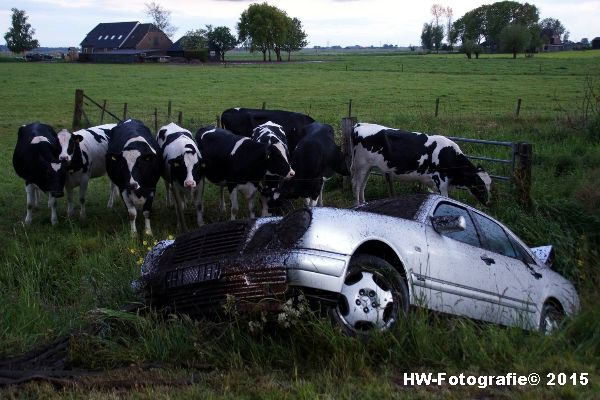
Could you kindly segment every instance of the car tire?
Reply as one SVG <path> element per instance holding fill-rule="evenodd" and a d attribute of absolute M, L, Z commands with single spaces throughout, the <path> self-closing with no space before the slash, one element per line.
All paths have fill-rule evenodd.
<path fill-rule="evenodd" d="M 367 337 L 375 332 L 387 331 L 393 327 L 399 319 L 407 315 L 409 307 L 409 292 L 405 281 L 391 264 L 379 257 L 368 255 L 358 255 L 352 259 L 347 271 L 337 305 L 331 309 L 331 316 L 334 322 L 341 327 L 344 332 L 350 336 Z"/>
<path fill-rule="evenodd" d="M 541 317 L 540 315 L 539 331 L 544 334 L 547 335 L 551 334 L 554 331 L 559 328 L 565 316 L 564 312 L 560 309 L 561 308 L 553 303 L 546 302 L 542 308 Z"/>

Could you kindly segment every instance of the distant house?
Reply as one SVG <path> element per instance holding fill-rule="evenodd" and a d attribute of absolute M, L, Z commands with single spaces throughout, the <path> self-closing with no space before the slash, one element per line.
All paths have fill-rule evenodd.
<path fill-rule="evenodd" d="M 600 49 L 600 37 L 596 37 L 591 41 L 592 49 Z"/>
<path fill-rule="evenodd" d="M 100 23 L 91 31 L 87 35 L 81 43 L 81 50 L 80 61 L 127 63 L 132 62 L 141 62 L 148 58 L 153 59 L 157 56 L 165 55 L 172 43 L 166 34 L 151 23 L 129 22 Z"/>

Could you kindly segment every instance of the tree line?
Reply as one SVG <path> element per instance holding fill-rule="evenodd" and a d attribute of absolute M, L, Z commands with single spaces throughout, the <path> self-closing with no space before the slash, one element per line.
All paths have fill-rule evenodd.
<path fill-rule="evenodd" d="M 225 62 L 225 53 L 241 44 L 251 52 L 258 51 L 262 52 L 264 61 L 272 61 L 272 53 L 274 53 L 277 61 L 282 61 L 281 53 L 286 51 L 288 62 L 291 58 L 291 53 L 303 49 L 308 43 L 301 22 L 298 18 L 289 17 L 286 12 L 265 2 L 261 4 L 255 3 L 250 5 L 241 15 L 237 25 L 237 37 L 232 33 L 229 27 L 207 25 L 203 28 L 188 31 L 182 38 L 180 43 L 184 51 L 196 51 L 209 49 L 218 53 L 221 60 Z M 28 17 L 23 9 L 12 8 L 12 21 L 10 29 L 4 36 L 8 49 L 15 53 L 20 53 L 39 47 L 38 41 L 32 37 L 36 32 L 27 21 Z M 146 5 L 145 13 L 156 27 L 172 38 L 177 29 L 170 21 L 171 11 L 164 8 L 159 4 L 153 2 Z"/>
<path fill-rule="evenodd" d="M 466 13 L 460 18 L 452 23 L 452 9 L 435 3 L 431 8 L 432 20 L 424 24 L 421 35 L 422 48 L 429 51 L 452 50 L 460 39 L 460 50 L 470 58 L 474 54 L 477 58 L 481 52 L 488 51 L 494 52 L 498 51 L 509 52 L 516 58 L 517 53 L 525 51 L 535 52 L 543 45 L 551 43 L 558 39 L 564 41 L 568 40 L 569 33 L 558 19 L 552 18 L 539 19 L 539 9 L 533 4 L 510 1 L 503 1 L 490 4 L 482 5 Z M 446 25 L 443 24 L 443 18 L 446 18 Z M 447 42 L 442 44 L 445 35 Z"/>

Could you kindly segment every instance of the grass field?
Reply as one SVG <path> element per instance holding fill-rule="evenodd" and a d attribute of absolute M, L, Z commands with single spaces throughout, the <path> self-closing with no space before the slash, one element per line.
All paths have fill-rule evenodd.
<path fill-rule="evenodd" d="M 474 61 L 458 55 L 369 54 L 365 55 L 299 55 L 302 62 L 277 64 L 181 65 L 124 65 L 0 63 L 0 234 L 3 238 L 0 253 L 0 356 L 10 356 L 69 333 L 78 333 L 70 348 L 73 366 L 108 371 L 64 392 L 48 384 L 30 384 L 18 388 L 0 389 L 0 398 L 87 397 L 92 390 L 94 398 L 187 398 L 192 396 L 216 398 L 337 398 L 378 397 L 415 398 L 443 397 L 466 398 L 594 398 L 600 391 L 600 310 L 598 248 L 600 241 L 600 134 L 579 129 L 586 80 L 600 75 L 600 52 L 591 51 L 539 55 L 513 60 L 506 56 L 486 56 Z M 154 239 L 130 239 L 125 209 L 105 209 L 109 184 L 106 177 L 90 184 L 87 220 L 66 220 L 64 201 L 59 202 L 59 225 L 50 227 L 49 212 L 43 207 L 34 215 L 33 225 L 24 228 L 25 200 L 24 186 L 10 164 L 19 125 L 37 120 L 58 128 L 71 126 L 74 92 L 79 88 L 96 101 L 108 100 L 108 109 L 121 116 L 126 102 L 130 116 L 142 119 L 152 128 L 154 108 L 158 108 L 160 123 L 166 122 L 167 101 L 173 101 L 173 115 L 183 111 L 184 125 L 192 131 L 211 122 L 226 108 L 240 106 L 278 108 L 304 112 L 339 129 L 340 119 L 348 113 L 348 100 L 359 121 L 455 136 L 533 143 L 534 153 L 532 207 L 525 209 L 516 205 L 510 185 L 497 184 L 493 205 L 487 212 L 503 221 L 531 245 L 554 244 L 557 250 L 557 269 L 574 282 L 582 298 L 582 313 L 568 322 L 564 329 L 550 337 L 416 312 L 391 332 L 366 343 L 344 337 L 323 319 L 307 316 L 291 329 L 274 327 L 252 335 L 244 315 L 225 321 L 199 321 L 147 312 L 136 316 L 116 311 L 126 303 L 139 301 L 129 284 L 138 274 L 137 263 L 153 240 L 176 234 L 173 211 L 165 209 L 161 186 L 153 220 Z M 482 374 L 573 372 L 589 372 L 591 382 L 585 386 L 489 388 L 411 388 L 402 386 L 402 373 L 410 371 Z M 325 205 L 349 206 L 353 199 L 336 178 L 325 195 Z M 216 189 L 210 188 L 206 204 L 208 222 L 225 219 L 217 210 Z M 385 186 L 373 177 L 366 198 L 385 197 Z M 88 103 L 85 108 L 92 123 L 98 123 L 100 112 Z M 136 386 L 116 388 L 122 380 L 143 382 Z M 523 101 L 519 118 L 514 115 L 518 98 Z M 464 192 L 451 195 L 475 204 Z M 434 118 L 435 98 L 440 98 L 439 116 Z M 488 151 L 471 145 L 466 152 Z M 412 189 L 408 186 L 397 186 L 401 192 Z"/>

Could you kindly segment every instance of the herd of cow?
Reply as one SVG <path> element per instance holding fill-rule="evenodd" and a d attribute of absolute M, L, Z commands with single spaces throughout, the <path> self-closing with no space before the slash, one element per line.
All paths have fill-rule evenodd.
<path fill-rule="evenodd" d="M 480 167 L 474 167 L 456 144 L 445 137 L 393 129 L 373 124 L 357 123 L 352 134 L 352 162 L 349 170 L 344 156 L 335 142 L 333 128 L 306 115 L 288 111 L 233 108 L 222 112 L 220 128 L 213 126 L 200 128 L 193 137 L 191 132 L 173 123 L 161 127 L 155 137 L 141 121 L 131 119 L 115 124 L 107 124 L 73 132 L 63 129 L 57 132 L 47 124 L 33 123 L 20 127 L 12 162 L 16 173 L 25 180 L 27 199 L 26 223 L 32 222 L 32 210 L 38 207 L 39 190 L 48 193 L 52 224 L 57 223 L 56 200 L 67 192 L 67 215 L 73 215 L 73 189 L 79 186 L 80 218 L 86 217 L 85 200 L 89 179 L 108 174 L 112 186 L 107 207 L 112 207 L 115 196 L 120 195 L 127 209 L 132 233 L 136 233 L 137 209 L 141 208 L 145 221 L 144 234 L 152 235 L 150 216 L 158 182 L 162 175 L 167 189 L 167 205 L 174 199 L 179 221 L 183 222 L 180 211 L 189 197 L 195 205 L 198 225 L 203 225 L 203 198 L 205 179 L 221 187 L 220 209 L 224 211 L 224 187 L 228 189 L 231 202 L 231 219 L 235 219 L 238 211 L 238 190 L 246 197 L 251 218 L 254 218 L 254 198 L 260 197 L 262 205 L 261 215 L 266 216 L 285 199 L 304 198 L 308 206 L 322 205 L 323 183 L 335 173 L 352 176 L 353 193 L 357 204 L 364 202 L 364 189 L 371 169 L 376 168 L 397 178 L 422 182 L 446 196 L 452 187 L 465 187 L 483 204 L 488 204 L 491 181 L 489 175 Z"/>

